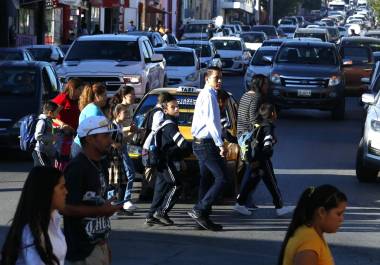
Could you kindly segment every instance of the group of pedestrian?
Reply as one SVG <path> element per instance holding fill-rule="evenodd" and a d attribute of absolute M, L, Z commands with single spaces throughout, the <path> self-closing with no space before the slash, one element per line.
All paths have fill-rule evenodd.
<path fill-rule="evenodd" d="M 131 215 L 138 208 L 132 202 L 132 191 L 135 174 L 132 162 L 128 155 L 128 142 L 136 132 L 143 135 L 143 158 L 146 164 L 145 177 L 152 183 L 154 195 L 144 223 L 149 226 L 175 224 L 169 215 L 178 200 L 182 185 L 183 160 L 193 152 L 199 163 L 200 180 L 197 203 L 187 213 L 195 222 L 198 228 L 213 231 L 223 231 L 223 226 L 212 221 L 212 208 L 222 193 L 228 179 L 225 163 L 227 152 L 223 141 L 231 136 L 226 132 L 225 103 L 229 95 L 222 90 L 222 70 L 211 66 L 206 73 L 205 86 L 199 94 L 195 105 L 191 131 L 193 138 L 192 144 L 185 139 L 178 127 L 179 106 L 176 97 L 164 91 L 159 95 L 157 105 L 146 114 L 141 130 L 133 122 L 135 96 L 133 87 L 123 87 L 111 99 L 107 99 L 107 89 L 102 83 L 86 84 L 77 79 L 71 79 L 62 93 L 54 99 L 44 104 L 43 112 L 38 118 L 34 134 L 36 144 L 33 151 L 34 167 L 30 172 L 24 185 L 14 218 L 1 253 L 0 265 L 27 264 L 64 264 L 65 260 L 75 265 L 111 265 L 111 252 L 107 242 L 111 227 L 110 217 L 117 215 Z M 290 212 L 289 208 L 283 206 L 283 201 L 272 166 L 271 158 L 277 139 L 274 132 L 277 111 L 268 96 L 268 79 L 259 75 L 254 77 L 249 91 L 241 98 L 238 111 L 238 139 L 252 131 L 252 135 L 251 156 L 244 160 L 245 168 L 243 180 L 233 209 L 241 214 L 248 215 L 258 206 L 248 204 L 251 195 L 262 178 L 272 197 L 279 216 Z M 346 196 L 336 188 L 328 185 L 305 189 L 296 207 L 280 252 L 279 265 L 302 265 L 333 264 L 333 258 L 322 234 L 336 232 L 343 220 L 343 215 L 347 202 Z M 60 228 L 61 214 L 64 220 L 64 232 Z M 60 145 L 55 144 L 59 132 Z"/>

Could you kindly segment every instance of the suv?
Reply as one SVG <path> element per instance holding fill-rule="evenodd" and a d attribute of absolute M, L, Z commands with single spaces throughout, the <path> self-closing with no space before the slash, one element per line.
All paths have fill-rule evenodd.
<path fill-rule="evenodd" d="M 141 36 L 145 36 L 148 37 L 153 47 L 154 48 L 158 48 L 166 46 L 166 43 L 159 32 L 141 31 L 133 31 L 129 32 L 126 32 L 126 34 L 131 35 Z"/>
<path fill-rule="evenodd" d="M 60 86 L 58 78 L 55 71 L 51 65 L 47 62 L 35 61 L 30 62 L 24 61 L 5 61 L 0 63 L 0 141 L 0 148 L 19 149 L 19 131 L 21 123 L 25 117 L 31 114 L 39 114 L 41 110 L 43 102 L 52 98 L 58 94 Z"/>
<path fill-rule="evenodd" d="M 333 119 L 343 119 L 345 114 L 345 103 L 344 90 L 345 82 L 341 66 L 341 60 L 338 51 L 334 44 L 321 42 L 289 41 L 282 44 L 274 59 L 272 71 L 270 76 L 271 86 L 270 92 L 276 105 L 280 108 L 302 108 L 326 110 L 331 110 Z"/>
<path fill-rule="evenodd" d="M 122 35 L 106 34 L 104 35 L 82 36 L 75 41 L 65 57 L 62 65 L 57 69 L 61 82 L 66 83 L 70 78 L 77 77 L 84 81 L 93 82 L 103 82 L 111 94 L 115 93 L 119 88 L 125 85 L 133 86 L 135 89 L 136 97 L 140 98 L 149 91 L 154 88 L 163 87 L 165 76 L 165 62 L 161 54 L 155 54 L 148 37 L 144 36 Z"/>
<path fill-rule="evenodd" d="M 184 33 L 182 36 L 181 40 L 190 39 L 201 39 L 208 40 L 208 35 L 207 30 L 209 23 L 213 24 L 215 22 L 212 20 L 191 20 L 186 23 L 184 27 Z"/>
<path fill-rule="evenodd" d="M 325 42 L 329 42 L 330 40 L 330 36 L 328 30 L 324 28 L 299 28 L 295 31 L 294 36 L 294 38 L 307 37 L 319 38 L 320 39 Z"/>

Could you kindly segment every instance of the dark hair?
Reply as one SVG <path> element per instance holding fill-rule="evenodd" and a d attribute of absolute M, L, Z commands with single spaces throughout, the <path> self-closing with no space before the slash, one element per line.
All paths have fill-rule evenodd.
<path fill-rule="evenodd" d="M 267 103 L 263 103 L 260 107 L 258 112 L 259 116 L 258 115 L 259 120 L 266 120 L 272 118 L 273 113 L 276 111 L 275 108 L 276 107 L 272 104 Z"/>
<path fill-rule="evenodd" d="M 225 102 L 230 97 L 228 93 L 229 92 L 224 91 L 226 90 L 221 89 L 217 91 L 217 96 L 218 100 L 223 101 L 221 102 Z"/>
<path fill-rule="evenodd" d="M 215 71 L 220 72 L 221 72 L 221 69 L 220 68 L 215 66 L 210 66 L 212 67 L 208 67 L 207 70 L 205 77 L 206 78 L 213 74 Z"/>
<path fill-rule="evenodd" d="M 253 91 L 260 93 L 261 93 L 262 88 L 265 82 L 266 79 L 267 81 L 267 77 L 265 75 L 259 74 L 257 74 L 252 77 L 251 83 L 248 89 L 248 90 Z"/>
<path fill-rule="evenodd" d="M 107 101 L 107 105 L 104 107 L 107 117 L 112 120 L 113 119 L 116 117 L 115 112 L 114 112 L 117 105 L 122 103 L 124 97 L 132 92 L 134 92 L 134 88 L 131 86 L 124 86 L 118 90 L 114 96 Z"/>
<path fill-rule="evenodd" d="M 48 101 L 44 103 L 43 108 L 43 113 L 46 114 L 50 111 L 54 112 L 58 109 L 58 105 L 55 103 L 51 101 Z"/>
<path fill-rule="evenodd" d="M 22 247 L 22 237 L 25 226 L 28 225 L 34 240 L 34 245 L 38 254 L 43 262 L 48 265 L 59 265 L 59 261 L 54 254 L 50 238 L 48 233 L 48 229 L 51 217 L 51 213 L 52 199 L 54 191 L 54 187 L 59 183 L 59 179 L 62 177 L 62 173 L 58 170 L 52 167 L 34 167 L 29 173 L 24 185 L 14 217 L 1 252 L 1 265 L 14 265 L 18 258 L 19 253 Z"/>
<path fill-rule="evenodd" d="M 168 100 L 172 97 L 173 97 L 170 93 L 166 92 L 162 92 L 158 95 L 157 102 L 158 104 L 162 104 L 167 102 L 170 101 L 172 100 Z"/>
<path fill-rule="evenodd" d="M 127 105 L 121 104 L 117 104 L 119 105 L 116 105 L 113 111 L 113 117 L 115 118 L 123 111 L 128 110 L 128 109 Z"/>
<path fill-rule="evenodd" d="M 316 188 L 312 187 L 307 188 L 302 194 L 300 198 L 294 211 L 292 219 L 290 223 L 284 240 L 282 244 L 281 250 L 278 262 L 278 265 L 282 265 L 286 247 L 289 240 L 294 234 L 299 227 L 310 224 L 313 220 L 314 213 L 321 207 L 328 211 L 334 208 L 338 207 L 339 203 L 343 202 L 347 202 L 347 198 L 345 194 L 332 185 L 322 185 Z"/>
<path fill-rule="evenodd" d="M 177 99 L 175 98 L 176 97 L 170 94 L 168 94 L 167 96 L 166 94 L 165 101 L 162 103 L 162 107 L 165 109 L 167 107 L 167 103 Z"/>

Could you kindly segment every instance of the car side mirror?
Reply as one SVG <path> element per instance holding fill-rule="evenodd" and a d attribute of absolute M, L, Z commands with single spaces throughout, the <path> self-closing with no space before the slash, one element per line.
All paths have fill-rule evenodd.
<path fill-rule="evenodd" d="M 373 105 L 375 102 L 375 98 L 373 94 L 365 93 L 366 94 L 362 94 L 362 96 L 361 100 L 364 104 Z"/>
<path fill-rule="evenodd" d="M 154 63 L 155 62 L 161 62 L 165 59 L 164 58 L 162 54 L 153 54 L 150 60 L 150 62 Z"/>
<path fill-rule="evenodd" d="M 361 77 L 361 82 L 364 84 L 368 85 L 372 82 L 370 82 L 370 78 L 366 77 L 362 78 Z"/>

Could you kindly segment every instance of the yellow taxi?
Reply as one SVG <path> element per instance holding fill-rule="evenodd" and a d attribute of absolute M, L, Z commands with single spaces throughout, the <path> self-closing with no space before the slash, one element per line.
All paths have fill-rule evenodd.
<path fill-rule="evenodd" d="M 176 97 L 179 107 L 180 114 L 178 120 L 179 130 L 186 140 L 192 141 L 191 127 L 194 113 L 194 109 L 198 94 L 202 90 L 192 87 L 180 87 L 176 88 L 160 88 L 154 89 L 145 95 L 138 105 L 133 118 L 135 123 L 139 129 L 142 125 L 147 112 L 156 106 L 158 95 L 162 92 L 168 92 Z M 239 148 L 237 144 L 225 140 L 225 145 L 228 150 L 228 154 L 226 157 L 229 180 L 228 191 L 229 194 L 234 193 L 237 186 L 237 175 L 239 156 Z M 224 109 L 226 118 L 228 122 L 227 131 L 231 136 L 236 137 L 237 133 L 237 110 L 238 106 L 236 101 L 230 93 Z M 199 179 L 199 170 L 197 161 L 194 155 L 193 155 L 185 159 L 185 163 L 183 171 L 185 180 L 189 185 L 194 187 L 198 185 Z M 138 172 L 143 172 L 143 167 L 141 161 L 141 155 L 142 147 L 139 145 L 134 145 L 130 144 L 128 147 L 130 157 L 134 160 L 135 167 Z"/>

